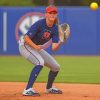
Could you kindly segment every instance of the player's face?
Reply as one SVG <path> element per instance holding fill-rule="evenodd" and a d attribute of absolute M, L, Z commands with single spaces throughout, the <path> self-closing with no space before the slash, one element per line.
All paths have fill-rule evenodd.
<path fill-rule="evenodd" d="M 54 22 L 57 17 L 57 13 L 55 12 L 49 12 L 51 13 L 46 13 L 46 18 L 50 21 Z"/>

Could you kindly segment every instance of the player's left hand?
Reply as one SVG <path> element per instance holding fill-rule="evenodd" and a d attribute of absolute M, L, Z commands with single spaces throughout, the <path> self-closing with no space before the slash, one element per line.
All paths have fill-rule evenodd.
<path fill-rule="evenodd" d="M 61 42 L 65 43 L 68 39 L 70 35 L 70 26 L 66 23 L 59 25 L 59 37 Z"/>

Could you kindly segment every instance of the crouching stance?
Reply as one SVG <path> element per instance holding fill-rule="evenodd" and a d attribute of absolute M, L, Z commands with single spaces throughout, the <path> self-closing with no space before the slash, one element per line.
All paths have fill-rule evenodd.
<path fill-rule="evenodd" d="M 50 67 L 50 72 L 49 72 L 47 84 L 46 89 L 46 93 L 61 94 L 62 94 L 62 91 L 56 88 L 53 88 L 52 86 L 55 79 L 55 78 L 60 70 L 60 66 L 59 65 L 53 57 L 43 49 L 47 48 L 51 43 L 52 45 L 52 50 L 56 50 L 61 46 L 62 42 L 60 41 L 58 29 L 58 25 L 56 24 L 57 14 L 58 12 L 56 7 L 54 6 L 50 6 L 46 8 L 45 18 L 38 21 L 34 24 L 32 25 L 28 31 L 24 36 L 20 38 L 19 43 L 19 48 L 20 54 L 28 60 L 33 64 L 36 66 L 32 69 L 29 79 L 29 80 L 25 89 L 23 92 L 23 95 L 28 96 L 39 96 L 39 93 L 34 90 L 33 87 L 34 83 L 36 79 L 45 64 L 49 69 Z"/>

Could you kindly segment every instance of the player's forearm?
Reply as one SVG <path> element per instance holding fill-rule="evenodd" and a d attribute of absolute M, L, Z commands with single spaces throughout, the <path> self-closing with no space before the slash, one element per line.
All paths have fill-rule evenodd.
<path fill-rule="evenodd" d="M 62 42 L 60 41 L 57 43 L 53 43 L 52 48 L 53 51 L 55 51 L 59 49 L 62 44 Z"/>
<path fill-rule="evenodd" d="M 33 43 L 31 39 L 30 39 L 28 35 L 25 35 L 24 39 L 25 43 L 26 43 L 33 48 L 37 50 L 38 50 L 42 49 L 37 45 Z"/>

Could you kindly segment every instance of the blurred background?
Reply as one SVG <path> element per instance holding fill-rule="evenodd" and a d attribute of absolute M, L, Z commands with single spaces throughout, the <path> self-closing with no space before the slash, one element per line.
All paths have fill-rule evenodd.
<path fill-rule="evenodd" d="M 1 0 L 0 3 L 0 34 L 0 54 L 3 55 L 18 55 L 19 53 L 17 41 L 21 35 L 26 33 L 28 29 L 34 22 L 43 17 L 43 13 L 45 13 L 45 10 L 46 6 L 47 6 L 54 3 L 58 8 L 59 13 L 58 15 L 59 21 L 60 19 L 60 24 L 64 23 L 68 23 L 70 25 L 71 29 L 71 36 L 68 41 L 68 42 L 63 45 L 58 51 L 53 53 L 53 54 L 62 55 L 100 55 L 100 27 L 99 29 L 100 23 L 100 7 L 99 9 L 94 11 L 89 8 L 90 3 L 94 1 L 94 0 L 17 0 L 17 2 L 14 1 L 16 0 L 9 0 L 11 1 L 5 0 Z M 50 53 L 52 53 L 50 48 L 49 48 L 46 50 Z M 95 0 L 98 4 L 99 5 L 100 4 L 100 0 Z"/>
<path fill-rule="evenodd" d="M 46 6 L 49 4 L 47 3 L 53 0 L 17 0 L 17 2 L 16 2 L 13 0 L 7 1 L 9 0 L 0 0 L 0 6 Z M 100 0 L 54 0 L 56 6 L 89 6 L 91 2 L 95 1 L 96 2 L 99 4 L 100 4 Z"/>
<path fill-rule="evenodd" d="M 54 56 L 61 66 L 62 70 L 57 79 L 56 82 L 63 82 L 84 83 L 100 83 L 100 31 L 100 7 L 96 10 L 91 10 L 89 6 L 91 2 L 97 2 L 99 6 L 100 4 L 100 0 L 17 0 L 17 2 L 14 0 L 0 0 L 0 70 L 1 68 L 0 75 L 0 81 L 27 81 L 31 70 L 33 68 L 31 64 L 22 57 L 20 56 L 18 48 L 18 40 L 21 35 L 25 34 L 30 26 L 38 20 L 44 17 L 45 9 L 49 4 L 53 4 L 54 3 L 58 8 L 59 14 L 58 12 L 58 17 L 60 21 L 60 24 L 64 23 L 68 23 L 70 25 L 71 31 L 71 35 L 67 42 L 63 45 L 61 47 L 58 51 L 54 52 L 51 51 L 51 47 L 47 49 L 47 53 L 48 52 Z M 44 69 L 41 74 L 37 80 L 39 82 L 44 82 L 47 80 L 47 76 L 48 70 Z"/>

